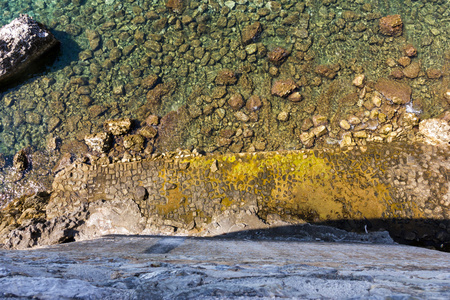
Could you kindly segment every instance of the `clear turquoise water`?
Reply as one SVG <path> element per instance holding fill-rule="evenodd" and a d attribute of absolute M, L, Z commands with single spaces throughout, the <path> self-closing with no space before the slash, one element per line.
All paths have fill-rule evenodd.
<path fill-rule="evenodd" d="M 246 99 L 255 94 L 264 97 L 267 104 L 258 116 L 258 121 L 248 125 L 256 134 L 243 142 L 240 151 L 247 151 L 258 142 L 264 141 L 266 150 L 301 148 L 298 135 L 302 122 L 313 113 L 326 114 L 331 120 L 339 111 L 336 100 L 350 91 L 352 78 L 362 70 L 370 82 L 388 76 L 390 71 L 385 62 L 387 58 L 398 59 L 402 54 L 400 48 L 410 42 L 419 50 L 418 59 L 424 71 L 431 68 L 443 70 L 447 75 L 439 80 L 429 81 L 424 73 L 408 82 L 424 118 L 438 115 L 448 108 L 448 103 L 442 100 L 442 91 L 448 89 L 448 67 L 450 26 L 449 1 L 387 1 L 382 0 L 314 1 L 228 1 L 226 8 L 225 1 L 184 1 L 189 3 L 182 14 L 175 13 L 165 7 L 166 1 L 68 0 L 2 1 L 0 3 L 0 25 L 6 24 L 21 14 L 26 13 L 47 26 L 61 42 L 61 51 L 56 61 L 45 70 L 2 92 L 0 111 L 0 152 L 9 157 L 28 145 L 45 152 L 47 138 L 60 137 L 63 145 L 75 141 L 82 141 L 85 134 L 101 131 L 103 122 L 109 118 L 129 117 L 142 122 L 148 114 L 156 114 L 161 117 L 185 105 L 202 107 L 204 113 L 197 118 L 188 120 L 179 139 L 167 148 L 194 147 L 209 151 L 231 151 L 217 144 L 222 129 L 243 129 L 233 116 L 234 112 L 218 100 L 213 100 L 212 114 L 206 112 L 210 103 L 193 96 L 201 87 L 206 94 L 213 92 L 215 75 L 224 67 L 241 73 L 245 69 L 252 84 L 252 89 L 243 89 L 238 86 L 227 87 L 227 100 L 233 92 L 240 92 Z M 312 59 L 309 66 L 304 60 L 300 63 L 286 63 L 279 68 L 280 76 L 290 77 L 307 82 L 301 89 L 305 99 L 298 105 L 272 97 L 269 89 L 273 78 L 269 74 L 270 65 L 265 55 L 247 54 L 240 42 L 240 30 L 257 20 L 262 23 L 264 30 L 257 42 L 269 51 L 277 45 L 291 50 L 293 55 L 304 50 L 306 56 Z M 157 74 L 164 83 L 176 81 L 176 89 L 157 106 L 149 104 L 140 80 L 151 74 Z M 378 18 L 390 14 L 400 14 L 404 23 L 404 34 L 398 38 L 383 37 L 378 32 Z M 338 75 L 334 81 L 322 80 L 320 85 L 310 84 L 316 76 L 310 68 L 320 64 L 337 64 L 342 65 Z M 91 52 L 86 33 L 88 29 L 97 31 L 101 37 L 100 47 Z M 281 123 L 275 119 L 280 111 L 290 111 L 289 122 Z M 89 101 L 78 94 L 80 86 L 89 87 Z M 116 49 L 121 49 L 122 55 L 114 61 L 110 61 Z M 355 12 L 355 18 L 343 20 L 347 11 Z M 160 43 L 161 51 L 144 42 Z M 324 95 L 334 94 L 330 101 L 323 102 Z M 183 17 L 191 17 L 193 22 L 184 24 Z M 113 94 L 116 87 L 121 87 L 123 94 Z M 145 34 L 142 41 L 135 37 L 138 32 Z M 307 30 L 307 37 L 303 36 L 299 29 Z M 124 53 L 131 45 L 135 45 L 130 53 Z M 71 82 L 83 78 L 82 85 Z M 166 20 L 166 25 L 159 25 L 162 19 Z M 201 130 L 209 126 L 208 134 Z M 303 48 L 310 40 L 311 47 Z M 288 21 L 292 14 L 295 21 Z"/>

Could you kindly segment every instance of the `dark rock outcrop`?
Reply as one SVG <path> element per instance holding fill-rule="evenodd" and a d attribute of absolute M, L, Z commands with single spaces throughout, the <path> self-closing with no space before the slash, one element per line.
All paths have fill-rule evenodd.
<path fill-rule="evenodd" d="M 4 247 L 7 249 L 25 249 L 35 246 L 59 244 L 74 241 L 77 230 L 78 227 L 83 224 L 88 214 L 87 209 L 87 205 L 83 204 L 79 210 L 64 216 L 54 218 L 50 220 L 40 219 L 33 218 L 21 226 L 11 231 L 8 235 Z"/>
<path fill-rule="evenodd" d="M 16 171 L 18 172 L 22 172 L 26 170 L 28 168 L 29 164 L 27 156 L 25 149 L 22 149 L 14 155 L 13 161 L 13 165 Z"/>
<path fill-rule="evenodd" d="M 41 24 L 37 22 L 27 15 L 21 15 L 10 23 L 4 26 L 0 30 L 0 84 L 8 83 L 24 73 L 36 60 L 59 44 L 59 41 Z"/>

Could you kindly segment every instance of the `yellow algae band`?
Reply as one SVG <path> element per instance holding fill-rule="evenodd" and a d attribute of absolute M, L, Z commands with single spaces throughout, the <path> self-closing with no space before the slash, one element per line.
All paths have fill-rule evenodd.
<path fill-rule="evenodd" d="M 135 232 L 163 232 L 161 228 L 169 228 L 170 234 L 209 235 L 225 233 L 214 227 L 233 228 L 237 230 L 309 223 L 332 225 L 347 229 L 360 231 L 386 229 L 399 241 L 406 240 L 414 244 L 426 240 L 428 244 L 440 247 L 450 240 L 448 232 L 450 216 L 450 158 L 446 149 L 418 144 L 391 144 L 369 146 L 351 151 L 319 150 L 285 151 L 200 156 L 186 151 L 182 154 L 168 153 L 157 157 L 130 162 L 110 163 L 101 159 L 73 164 L 56 174 L 49 201 L 32 208 L 27 204 L 26 214 L 14 219 L 16 226 L 27 223 L 27 219 L 60 217 L 77 211 L 85 204 L 92 205 L 93 220 L 99 217 L 98 213 L 104 205 L 119 226 L 121 214 L 132 213 L 138 227 Z M 19 200 L 9 204 L 5 211 L 13 212 L 23 206 Z"/>
<path fill-rule="evenodd" d="M 100 200 L 120 200 L 131 199 L 139 205 L 142 215 L 146 217 L 155 216 L 183 224 L 195 221 L 197 225 L 210 222 L 211 218 L 225 211 L 236 213 L 240 211 L 250 211 L 266 221 L 268 215 L 276 214 L 289 221 L 308 222 L 321 222 L 348 219 L 355 220 L 405 218 L 422 218 L 447 219 L 449 198 L 448 184 L 440 171 L 448 172 L 448 160 L 445 151 L 431 150 L 432 155 L 423 155 L 428 150 L 417 146 L 392 144 L 369 147 L 364 151 L 339 151 L 315 150 L 272 152 L 176 157 L 103 165 L 96 163 L 75 165 L 59 173 L 53 185 L 54 189 L 48 209 L 48 216 L 53 217 L 75 208 L 79 203 Z M 143 199 L 136 196 L 137 187 L 144 188 L 147 194 Z M 432 161 L 434 171 L 427 168 Z"/>
<path fill-rule="evenodd" d="M 313 151 L 297 152 L 275 152 L 259 154 L 236 154 L 207 159 L 200 157 L 183 161 L 190 163 L 194 169 L 206 171 L 217 160 L 220 177 L 210 171 L 207 181 L 229 183 L 236 191 L 261 196 L 258 201 L 263 217 L 271 213 L 287 214 L 300 220 L 311 221 L 322 221 L 346 219 L 381 218 L 384 212 L 389 210 L 389 206 L 393 202 L 389 192 L 390 185 L 381 182 L 376 177 L 377 173 L 373 170 L 367 169 L 365 173 L 355 169 L 354 177 L 359 177 L 357 181 L 346 180 L 349 175 L 348 170 L 341 170 L 337 164 L 339 154 L 315 155 Z M 226 199 L 223 204 L 228 207 L 234 204 L 238 205 L 242 199 L 229 197 L 226 193 L 219 195 Z M 421 215 L 417 211 L 416 216 Z"/>

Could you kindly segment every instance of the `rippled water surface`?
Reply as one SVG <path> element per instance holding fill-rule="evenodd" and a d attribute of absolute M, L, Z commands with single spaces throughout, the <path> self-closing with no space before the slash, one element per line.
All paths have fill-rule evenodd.
<path fill-rule="evenodd" d="M 107 119 L 131 117 L 138 128 L 151 113 L 161 118 L 161 124 L 153 126 L 158 130 L 158 138 L 146 140 L 146 147 L 158 152 L 191 147 L 210 152 L 235 152 L 303 148 L 299 135 L 306 130 L 313 115 L 325 116 L 329 123 L 327 135 L 316 141 L 316 147 L 339 142 L 343 136 L 338 122 L 350 114 L 358 115 L 365 102 L 364 94 L 372 91 L 373 83 L 383 76 L 389 78 L 396 69 L 403 70 L 398 60 L 405 55 L 402 48 L 411 43 L 419 54 L 410 61 L 419 65 L 419 72 L 416 77 L 398 79 L 412 87 L 412 102 L 407 105 L 422 118 L 434 117 L 449 109 L 449 103 L 443 95 L 449 88 L 449 67 L 450 5 L 448 1 L 326 0 L 318 1 L 254 1 L 238 0 L 234 1 L 54 0 L 0 1 L 0 26 L 25 13 L 47 26 L 62 44 L 57 58 L 42 71 L 14 86 L 0 88 L 0 150 L 3 169 L 2 177 L 4 198 L 11 194 L 18 195 L 27 187 L 31 190 L 48 185 L 44 179 L 62 152 L 70 152 L 75 156 L 88 150 L 83 141 L 86 134 L 102 131 L 102 125 Z M 34 177 L 21 181 L 8 175 L 12 155 L 27 146 L 33 146 Z M 271 94 L 272 83 L 279 79 L 292 79 L 297 83 L 301 101 L 295 102 Z M 379 18 L 398 13 L 403 21 L 403 34 L 398 37 L 383 36 L 379 31 Z M 237 110 L 228 103 L 238 93 L 246 104 L 256 95 L 263 106 L 255 112 L 248 106 Z M 280 66 L 269 62 L 267 54 L 279 45 L 291 54 Z M 249 45 L 242 42 L 246 27 L 259 21 L 263 30 Z M 215 76 L 224 69 L 231 70 L 239 81 L 225 86 L 218 84 Z M 356 88 L 351 82 L 359 74 L 364 74 L 367 89 Z M 327 66 L 335 75 L 327 77 L 317 71 L 317 66 Z M 49 150 L 48 142 L 55 138 L 61 142 L 58 150 Z M 149 78 L 157 74 L 159 87 L 148 86 Z M 430 79 L 429 70 L 440 71 L 441 77 Z M 166 6 L 166 2 L 183 3 L 182 7 Z"/>

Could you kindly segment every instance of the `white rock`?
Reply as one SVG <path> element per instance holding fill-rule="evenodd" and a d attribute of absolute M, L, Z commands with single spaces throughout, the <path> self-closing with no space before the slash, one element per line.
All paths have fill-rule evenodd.
<path fill-rule="evenodd" d="M 420 122 L 419 125 L 419 133 L 423 135 L 425 139 L 423 140 L 426 142 L 433 145 L 445 145 L 450 146 L 450 126 L 447 121 L 439 119 L 428 119 Z"/>
<path fill-rule="evenodd" d="M 234 9 L 235 5 L 235 1 L 227 1 L 224 3 L 225 5 L 226 6 L 231 10 Z"/>

